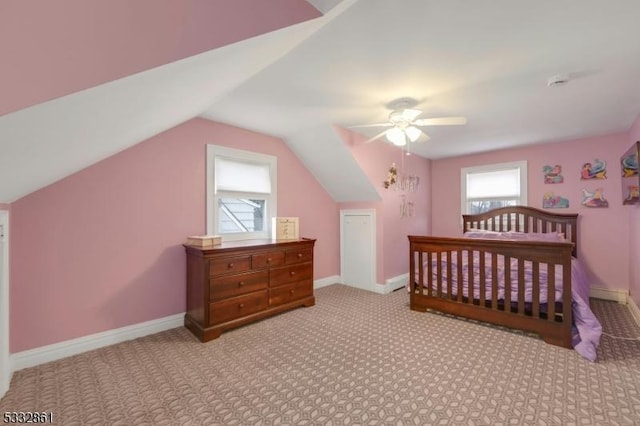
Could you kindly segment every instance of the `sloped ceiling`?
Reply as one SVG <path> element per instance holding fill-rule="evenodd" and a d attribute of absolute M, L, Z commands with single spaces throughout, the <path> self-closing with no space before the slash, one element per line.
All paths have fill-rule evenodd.
<path fill-rule="evenodd" d="M 286 53 L 321 25 L 321 21 L 297 24 L 320 16 L 318 11 L 302 0 L 278 0 L 268 3 L 252 0 L 228 1 L 164 1 L 116 2 L 92 1 L 68 1 L 56 2 L 23 2 L 0 2 L 0 45 L 2 56 L 12 67 L 1 67 L 2 109 L 12 111 L 0 117 L 0 202 L 10 202 L 200 114 L 221 96 Z M 26 52 L 20 51 L 12 44 L 18 34 L 28 34 L 22 26 L 32 15 L 47 27 L 24 42 Z M 126 54 L 116 49 L 129 39 L 135 46 Z M 94 54 L 87 51 L 102 45 L 109 48 Z M 229 30 L 235 39 L 246 39 L 229 45 Z M 68 62 L 79 63 L 83 70 L 74 69 Z M 37 104 L 14 111 L 10 110 L 33 102 Z M 101 66 L 109 68 L 108 72 L 94 72 Z M 167 44 L 168 53 L 154 43 Z M 126 12 L 137 17 L 133 22 Z M 261 38 L 252 36 L 267 31 Z M 106 42 L 109 37 L 115 38 L 112 44 Z M 84 86 L 103 83 L 89 89 Z M 99 64 L 89 64 L 95 58 Z M 31 91 L 31 84 L 39 87 Z M 71 46 L 63 45 L 69 39 Z M 191 54 L 200 50 L 205 53 Z"/>
<path fill-rule="evenodd" d="M 415 97 L 424 117 L 466 116 L 467 126 L 425 128 L 432 140 L 412 145 L 412 152 L 431 159 L 527 144 L 550 142 L 627 131 L 640 111 L 640 41 L 636 30 L 640 7 L 638 0 L 581 0 L 522 2 L 503 0 L 483 2 L 424 0 L 281 0 L 266 2 L 261 0 L 215 1 L 142 0 L 138 2 L 68 1 L 73 10 L 29 1 L 0 3 L 0 58 L 18 58 L 0 76 L 4 116 L 0 117 L 0 202 L 10 202 L 75 171 L 193 117 L 200 116 L 283 138 L 337 201 L 371 200 L 375 192 L 349 157 L 334 127 L 386 121 L 389 102 L 398 97 Z M 31 19 L 43 25 L 51 17 L 51 33 L 38 43 L 21 39 Z M 106 54 L 121 75 L 104 73 L 94 63 Z M 560 87 L 547 87 L 549 77 L 560 74 L 569 78 L 569 83 Z M 144 5 L 121 20 L 123 6 L 135 3 Z M 52 78 L 63 82 L 50 85 L 60 91 L 48 91 L 42 80 Z M 211 35 L 212 20 L 223 28 L 219 35 Z M 357 129 L 370 138 L 381 129 Z M 75 47 L 63 50 L 69 40 L 82 40 Z M 84 24 L 60 24 L 65 17 Z M 150 15 L 157 17 L 154 26 L 144 20 Z M 242 26 L 245 32 L 225 38 Z M 25 5 L 18 12 L 12 9 L 18 3 Z M 125 46 L 126 55 L 113 54 Z M 214 4 L 207 14 L 202 8 Z M 138 34 L 130 28 L 140 25 Z"/>
<path fill-rule="evenodd" d="M 303 0 L 272 0 L 268 2 L 251 0 L 131 0 L 61 0 L 51 1 L 25 0 L 0 2 L 0 50 L 2 61 L 0 69 L 0 116 L 21 109 L 185 58 L 317 17 L 322 15 L 313 6 Z"/>

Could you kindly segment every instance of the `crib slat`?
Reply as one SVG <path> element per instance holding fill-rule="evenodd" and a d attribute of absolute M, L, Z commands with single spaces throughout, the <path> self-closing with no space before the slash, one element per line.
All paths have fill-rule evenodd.
<path fill-rule="evenodd" d="M 478 296 L 480 306 L 485 306 L 485 295 L 486 281 L 485 258 L 486 252 L 480 250 L 479 264 L 480 274 L 479 281 L 480 279 L 479 288 L 479 298 Z"/>
<path fill-rule="evenodd" d="M 456 300 L 460 302 L 461 300 L 462 302 L 462 284 L 463 280 L 462 263 L 462 259 L 463 259 L 461 250 L 457 250 L 457 263 L 456 261 L 457 267 L 457 287 L 456 291 L 457 295 Z"/>
<path fill-rule="evenodd" d="M 467 250 L 467 262 L 468 266 L 467 271 L 468 275 L 467 286 L 467 303 L 473 303 L 473 296 L 474 274 L 474 252 L 471 250 Z M 464 290 L 464 283 L 459 282 L 459 286 Z"/>
<path fill-rule="evenodd" d="M 549 321 L 555 321 L 555 267 L 558 265 L 552 264 L 548 264 L 547 278 L 548 284 L 547 302 L 548 318 Z"/>
<path fill-rule="evenodd" d="M 534 318 L 538 318 L 540 314 L 540 309 L 539 311 L 540 303 L 539 299 L 540 297 L 540 276 L 539 272 L 540 264 L 539 262 L 533 262 L 532 269 L 533 267 L 532 276 L 532 315 Z"/>
<path fill-rule="evenodd" d="M 504 299 L 504 309 L 510 312 L 511 306 L 511 288 L 512 284 L 511 279 L 511 268 L 510 266 L 511 260 L 510 256 L 504 255 L 504 274 L 505 282 L 504 286 L 505 290 Z"/>
<path fill-rule="evenodd" d="M 436 290 L 437 297 L 441 297 L 442 295 L 442 252 L 438 250 L 437 255 L 437 273 L 436 277 L 437 287 L 437 292 Z"/>
<path fill-rule="evenodd" d="M 498 274 L 494 271 L 497 271 L 497 255 L 494 251 L 492 254 L 492 291 L 491 293 L 492 297 L 492 301 L 491 308 L 497 311 L 498 307 Z"/>
<path fill-rule="evenodd" d="M 433 293 L 432 285 L 433 275 L 432 254 L 432 252 L 427 252 L 427 283 L 426 281 L 427 289 L 427 293 L 429 297 L 431 297 Z"/>
<path fill-rule="evenodd" d="M 453 281 L 452 274 L 452 259 L 453 255 L 451 251 L 447 251 L 447 295 L 448 299 L 452 299 L 452 285 Z"/>
<path fill-rule="evenodd" d="M 518 260 L 518 313 L 524 316 L 525 312 L 525 278 L 524 274 L 525 270 L 524 260 L 520 257 Z"/>
<path fill-rule="evenodd" d="M 418 290 L 419 294 L 423 295 L 424 293 L 424 271 L 423 264 L 424 266 L 423 257 L 423 252 L 419 250 L 418 255 L 418 284 L 417 282 Z"/>

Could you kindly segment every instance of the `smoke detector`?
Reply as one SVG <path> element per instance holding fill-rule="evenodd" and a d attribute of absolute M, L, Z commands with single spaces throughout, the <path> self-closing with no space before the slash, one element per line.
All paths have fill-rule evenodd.
<path fill-rule="evenodd" d="M 548 86 L 551 87 L 556 87 L 566 85 L 569 81 L 569 77 L 568 75 L 560 74 L 562 75 L 557 75 L 553 76 L 548 79 Z"/>

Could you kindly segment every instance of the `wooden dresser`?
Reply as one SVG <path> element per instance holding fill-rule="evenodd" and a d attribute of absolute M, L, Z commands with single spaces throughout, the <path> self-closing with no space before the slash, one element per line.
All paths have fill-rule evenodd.
<path fill-rule="evenodd" d="M 313 291 L 313 251 L 315 240 L 311 239 L 289 240 L 268 240 L 248 240 L 228 242 L 209 248 L 202 248 L 185 245 L 187 260 L 187 309 L 185 317 L 185 326 L 203 342 L 218 338 L 223 331 L 253 322 L 299 306 L 312 306 L 316 303 Z"/>

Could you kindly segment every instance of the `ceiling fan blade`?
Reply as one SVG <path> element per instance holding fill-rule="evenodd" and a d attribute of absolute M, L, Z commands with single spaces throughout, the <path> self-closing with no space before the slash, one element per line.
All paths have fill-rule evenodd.
<path fill-rule="evenodd" d="M 385 130 L 364 142 L 366 144 L 370 143 L 378 139 L 386 134 L 387 130 Z"/>
<path fill-rule="evenodd" d="M 377 127 L 390 127 L 394 125 L 390 123 L 374 123 L 372 124 L 367 124 L 350 126 L 347 128 L 358 128 Z"/>
<path fill-rule="evenodd" d="M 442 117 L 440 118 L 432 118 L 418 119 L 413 122 L 414 125 L 423 126 L 450 125 L 463 125 L 467 123 L 467 119 L 464 117 Z"/>

